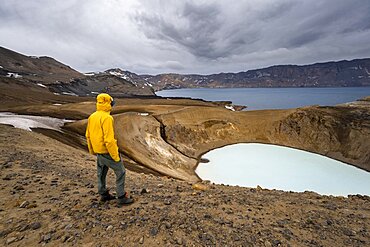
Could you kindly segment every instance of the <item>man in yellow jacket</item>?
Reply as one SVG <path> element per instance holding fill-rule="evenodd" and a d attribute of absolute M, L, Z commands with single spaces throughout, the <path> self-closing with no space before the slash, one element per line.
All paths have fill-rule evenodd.
<path fill-rule="evenodd" d="M 115 199 L 106 188 L 106 177 L 109 168 L 113 169 L 116 176 L 116 189 L 118 205 L 119 206 L 132 203 L 133 199 L 128 197 L 124 189 L 125 183 L 125 169 L 119 155 L 117 142 L 114 136 L 114 121 L 110 113 L 114 103 L 113 99 L 109 94 L 103 93 L 97 96 L 96 110 L 88 119 L 88 123 L 86 131 L 86 136 L 89 152 L 92 154 L 97 155 L 97 166 L 98 192 L 101 197 L 101 201 L 107 201 Z"/>

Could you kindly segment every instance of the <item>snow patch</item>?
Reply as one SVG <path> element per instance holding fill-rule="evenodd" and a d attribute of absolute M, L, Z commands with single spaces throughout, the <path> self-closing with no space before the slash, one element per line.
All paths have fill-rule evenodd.
<path fill-rule="evenodd" d="M 6 124 L 14 126 L 12 127 L 23 129 L 28 131 L 32 131 L 31 128 L 39 128 L 50 129 L 58 131 L 61 131 L 61 127 L 67 122 L 73 122 L 72 120 L 68 120 L 49 117 L 40 116 L 20 115 L 15 114 L 8 112 L 0 112 L 0 123 L 2 124 Z"/>
<path fill-rule="evenodd" d="M 171 152 L 169 150 L 167 146 L 164 146 L 162 142 L 157 138 L 150 134 L 146 134 L 145 140 L 147 144 L 151 149 L 155 150 L 155 152 L 167 157 L 171 157 L 173 156 Z"/>
<path fill-rule="evenodd" d="M 122 77 L 120 76 L 124 76 L 125 75 L 119 72 L 111 71 L 109 73 L 112 75 Z"/>
<path fill-rule="evenodd" d="M 22 76 L 16 73 L 14 73 L 8 72 L 8 73 L 6 77 L 15 78 L 21 78 Z"/>
<path fill-rule="evenodd" d="M 233 106 L 225 105 L 225 108 L 232 111 L 236 111 L 235 110 Z"/>
<path fill-rule="evenodd" d="M 84 75 L 88 76 L 92 76 L 96 74 L 94 73 L 84 73 Z"/>
<path fill-rule="evenodd" d="M 0 65 L 0 68 L 3 69 L 3 66 Z"/>
<path fill-rule="evenodd" d="M 58 106 L 61 106 L 63 104 L 56 103 L 52 105 Z"/>
<path fill-rule="evenodd" d="M 44 85 L 45 84 L 37 83 L 38 86 L 46 88 L 48 87 Z"/>
<path fill-rule="evenodd" d="M 91 91 L 91 94 L 96 94 L 96 95 L 100 93 L 98 92 Z"/>
<path fill-rule="evenodd" d="M 61 95 L 58 93 L 52 93 L 55 95 Z"/>
<path fill-rule="evenodd" d="M 138 113 L 138 115 L 143 116 L 148 116 L 150 114 L 148 113 Z"/>
<path fill-rule="evenodd" d="M 62 92 L 62 94 L 67 95 L 74 96 L 78 96 L 78 95 L 72 92 Z"/>

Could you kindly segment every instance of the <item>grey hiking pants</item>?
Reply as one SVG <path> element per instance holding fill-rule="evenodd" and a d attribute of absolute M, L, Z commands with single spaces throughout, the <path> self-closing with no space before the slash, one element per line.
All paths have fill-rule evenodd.
<path fill-rule="evenodd" d="M 125 189 L 124 191 L 125 181 L 125 168 L 122 161 L 116 162 L 113 160 L 109 154 L 97 154 L 97 170 L 98 188 L 98 192 L 101 196 L 107 192 L 106 185 L 106 178 L 109 167 L 113 170 L 116 176 L 116 191 L 117 197 L 120 197 L 125 195 Z"/>

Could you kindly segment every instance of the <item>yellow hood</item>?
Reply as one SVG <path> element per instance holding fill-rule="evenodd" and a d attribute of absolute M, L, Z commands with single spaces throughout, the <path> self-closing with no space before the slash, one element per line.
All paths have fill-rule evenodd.
<path fill-rule="evenodd" d="M 97 96 L 96 110 L 99 111 L 103 111 L 110 112 L 112 109 L 111 103 L 113 100 L 113 99 L 109 94 L 103 93 Z"/>

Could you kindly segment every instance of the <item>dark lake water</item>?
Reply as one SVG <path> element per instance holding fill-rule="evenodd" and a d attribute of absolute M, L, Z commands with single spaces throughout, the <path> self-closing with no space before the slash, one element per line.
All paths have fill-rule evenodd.
<path fill-rule="evenodd" d="M 300 107 L 310 105 L 325 105 L 329 106 L 353 101 L 370 95 L 370 87 L 350 87 L 346 88 L 340 87 L 342 88 L 236 88 L 214 89 L 203 88 L 199 89 L 179 89 L 159 91 L 156 94 L 163 97 L 185 97 L 198 98 L 211 101 L 231 101 L 235 104 L 248 106 L 247 110 L 274 109 L 284 109 Z"/>

